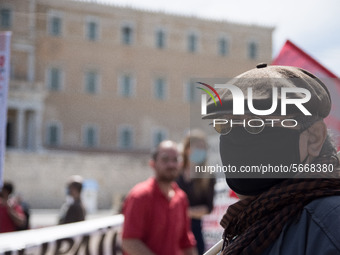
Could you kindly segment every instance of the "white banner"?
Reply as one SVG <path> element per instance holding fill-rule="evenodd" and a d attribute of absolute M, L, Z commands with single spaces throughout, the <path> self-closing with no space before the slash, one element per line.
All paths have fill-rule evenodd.
<path fill-rule="evenodd" d="M 6 137 L 7 115 L 7 101 L 9 81 L 10 56 L 10 46 L 11 32 L 0 32 L 0 187 L 2 186 L 3 178 L 4 159 L 6 144 Z"/>
<path fill-rule="evenodd" d="M 37 254 L 52 255 L 62 254 L 77 255 L 112 255 L 121 254 L 121 245 L 122 227 L 124 219 L 123 215 L 115 215 L 108 217 L 84 221 L 80 222 L 37 229 L 0 234 L 0 255 L 24 255 L 28 254 L 33 255 Z"/>
<path fill-rule="evenodd" d="M 222 239 L 224 229 L 220 224 L 221 219 L 226 212 L 229 206 L 233 204 L 239 200 L 230 196 L 230 188 L 227 186 L 225 178 L 217 178 L 216 181 L 215 187 L 214 206 L 213 210 L 210 214 L 203 216 L 202 227 L 202 232 L 204 237 L 205 245 L 206 250 L 212 247 Z"/>

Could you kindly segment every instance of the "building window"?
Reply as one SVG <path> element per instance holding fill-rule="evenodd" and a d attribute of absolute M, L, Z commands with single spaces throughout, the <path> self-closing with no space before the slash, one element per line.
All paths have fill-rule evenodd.
<path fill-rule="evenodd" d="M 161 49 L 165 48 L 165 32 L 162 30 L 157 30 L 155 33 L 155 43 L 157 48 Z"/>
<path fill-rule="evenodd" d="M 54 123 L 49 125 L 48 124 L 47 131 L 47 144 L 50 146 L 59 146 L 61 143 L 61 128 L 60 124 Z"/>
<path fill-rule="evenodd" d="M 90 94 L 94 94 L 98 93 L 98 88 L 99 78 L 97 72 L 93 71 L 89 71 L 85 73 L 85 91 Z"/>
<path fill-rule="evenodd" d="M 119 80 L 119 94 L 124 97 L 132 97 L 134 94 L 134 80 L 132 76 L 128 74 L 125 74 L 121 76 Z"/>
<path fill-rule="evenodd" d="M 60 36 L 62 33 L 62 21 L 61 16 L 54 14 L 53 14 L 49 16 L 48 27 L 48 31 L 49 35 L 54 36 Z"/>
<path fill-rule="evenodd" d="M 152 139 L 152 143 L 153 147 L 157 147 L 161 142 L 167 139 L 167 132 L 164 130 L 160 129 L 153 131 Z"/>
<path fill-rule="evenodd" d="M 196 52 L 198 49 L 198 38 L 196 34 L 192 33 L 191 32 L 188 36 L 188 51 L 194 53 L 192 52 Z"/>
<path fill-rule="evenodd" d="M 154 97 L 157 99 L 162 100 L 166 99 L 166 82 L 164 78 L 156 78 L 154 82 Z"/>
<path fill-rule="evenodd" d="M 191 103 L 191 102 L 195 102 L 198 101 L 199 96 L 198 89 L 195 87 L 197 87 L 195 83 L 191 81 L 186 84 L 186 91 L 185 96 L 186 94 L 186 100 Z"/>
<path fill-rule="evenodd" d="M 50 91 L 60 91 L 62 87 L 62 72 L 59 68 L 53 67 L 49 69 L 48 70 L 48 84 L 47 86 Z"/>
<path fill-rule="evenodd" d="M 131 45 L 133 42 L 133 30 L 131 26 L 126 25 L 121 28 L 121 33 L 122 43 L 126 45 Z"/>
<path fill-rule="evenodd" d="M 84 127 L 83 136 L 83 142 L 84 146 L 89 147 L 96 147 L 98 144 L 98 134 L 97 127 L 89 125 Z"/>
<path fill-rule="evenodd" d="M 0 10 L 0 20 L 1 24 L 0 22 L 1 27 L 6 28 L 12 27 L 11 26 L 12 17 L 12 13 L 10 9 L 7 9 L 5 8 Z"/>
<path fill-rule="evenodd" d="M 91 41 L 97 41 L 99 37 L 99 26 L 98 22 L 92 20 L 87 22 L 86 27 L 87 39 Z"/>
<path fill-rule="evenodd" d="M 250 42 L 248 45 L 248 57 L 251 59 L 256 59 L 258 54 L 258 47 L 257 43 L 253 42 Z"/>
<path fill-rule="evenodd" d="M 133 132 L 131 127 L 121 127 L 119 131 L 119 147 L 123 149 L 131 149 L 133 146 Z"/>
<path fill-rule="evenodd" d="M 221 56 L 226 56 L 228 54 L 229 50 L 228 40 L 225 38 L 220 38 L 218 41 L 218 54 Z"/>

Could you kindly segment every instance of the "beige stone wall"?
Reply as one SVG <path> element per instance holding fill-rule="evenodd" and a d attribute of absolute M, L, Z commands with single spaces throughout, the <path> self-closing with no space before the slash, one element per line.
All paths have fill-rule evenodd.
<path fill-rule="evenodd" d="M 34 11 L 34 0 L 20 1 L 22 0 L 2 0 L 0 4 L 0 8 L 4 8 L 12 10 L 12 17 L 11 21 L 12 25 L 9 30 L 13 32 L 12 38 L 19 41 L 26 41 L 32 37 L 32 25 L 33 25 L 31 17 L 30 12 Z M 0 30 L 2 30 L 0 26 Z"/>
<path fill-rule="evenodd" d="M 146 149 L 151 147 L 151 132 L 154 127 L 167 128 L 170 139 L 180 139 L 189 127 L 189 103 L 184 100 L 184 84 L 192 77 L 231 77 L 254 66 L 259 62 L 271 62 L 271 40 L 272 28 L 236 24 L 182 16 L 136 10 L 103 5 L 69 1 L 45 1 L 38 1 L 37 11 L 39 15 L 37 26 L 37 80 L 46 81 L 46 66 L 57 66 L 62 68 L 65 74 L 63 90 L 59 92 L 50 92 L 45 102 L 44 127 L 51 121 L 56 120 L 63 124 L 63 133 L 62 148 L 82 149 L 81 132 L 82 126 L 86 124 L 96 124 L 99 128 L 100 141 L 98 149 L 107 150 L 117 149 L 118 140 L 118 125 L 123 124 L 134 126 L 135 138 L 135 149 Z M 118 76 L 126 72 L 132 74 L 136 80 L 136 88 L 135 97 L 126 99 L 118 95 Z M 47 15 L 52 11 L 61 13 L 63 20 L 63 36 L 56 38 L 46 35 Z M 84 93 L 84 72 L 90 69 L 97 70 L 101 78 L 100 90 L 95 96 Z M 85 21 L 88 16 L 98 18 L 100 26 L 100 40 L 91 43 L 85 39 Z M 162 101 L 153 98 L 153 79 L 158 76 L 166 77 L 168 87 L 168 100 Z M 131 24 L 135 32 L 134 42 L 132 46 L 121 45 L 120 26 L 126 23 Z M 160 50 L 154 47 L 154 30 L 160 27 L 164 28 L 167 35 L 167 48 Z M 217 54 L 217 39 L 222 33 L 230 39 L 230 47 L 228 56 L 222 57 Z M 197 53 L 187 53 L 186 36 L 189 31 L 195 31 L 199 38 L 199 48 Z M 259 48 L 259 55 L 254 61 L 247 58 L 247 43 L 251 40 L 257 41 Z"/>
<path fill-rule="evenodd" d="M 62 124 L 62 143 L 59 149 L 86 150 L 82 144 L 82 127 L 87 124 L 95 124 L 98 128 L 100 140 L 99 146 L 91 151 L 114 151 L 117 153 L 76 153 L 43 150 L 39 153 L 9 151 L 6 156 L 5 178 L 13 180 L 19 190 L 34 208 L 58 208 L 63 201 L 65 180 L 72 174 L 80 174 L 85 178 L 98 180 L 99 186 L 99 208 L 110 208 L 116 194 L 126 193 L 134 184 L 147 178 L 152 173 L 147 164 L 149 153 L 136 153 L 136 151 L 148 152 L 151 146 L 151 133 L 156 128 L 165 128 L 170 139 L 181 141 L 190 124 L 190 105 L 185 99 L 185 84 L 192 78 L 207 78 L 232 77 L 255 66 L 259 62 L 271 62 L 273 28 L 240 24 L 125 8 L 71 0 L 2 0 L 0 6 L 8 6 L 14 10 L 13 20 L 12 59 L 15 74 L 11 82 L 9 119 L 13 122 L 15 138 L 13 144 L 18 148 L 24 148 L 18 139 L 27 133 L 26 139 L 33 136 L 38 142 L 29 148 L 39 149 L 41 139 L 46 150 L 46 126 L 52 121 L 57 121 Z M 134 129 L 134 149 L 129 153 L 118 153 L 118 129 L 121 124 L 131 125 Z M 46 90 L 46 71 L 50 67 L 61 67 L 64 74 L 64 84 L 61 91 L 53 92 Z M 136 81 L 135 97 L 125 98 L 118 95 L 118 77 L 125 73 L 131 73 Z M 93 95 L 86 94 L 84 88 L 84 73 L 88 70 L 95 70 L 99 73 L 101 81 L 98 94 Z M 60 14 L 63 22 L 62 37 L 52 37 L 47 34 L 47 20 L 50 13 Z M 91 42 L 85 39 L 85 22 L 89 17 L 99 21 L 100 32 L 99 41 Z M 167 84 L 167 99 L 162 101 L 155 99 L 153 95 L 153 80 L 157 77 L 165 77 Z M 123 24 L 130 24 L 135 31 L 134 42 L 131 46 L 122 45 L 120 29 Z M 165 29 L 167 37 L 166 48 L 161 50 L 154 47 L 154 31 L 159 28 Z M 187 53 L 187 32 L 195 32 L 199 39 L 198 53 Z M 218 56 L 217 51 L 217 39 L 222 35 L 229 39 L 230 47 L 228 56 Z M 26 132 L 27 125 L 19 124 L 25 122 L 24 114 L 33 110 L 36 116 L 35 132 Z M 250 40 L 258 43 L 258 55 L 256 59 L 249 59 L 247 55 L 247 44 Z M 41 90 L 41 83 L 45 90 Z M 33 80 L 27 81 L 30 76 Z"/>
<path fill-rule="evenodd" d="M 89 179 L 96 180 L 99 186 L 98 193 L 98 209 L 109 209 L 114 207 L 113 203 L 116 197 L 124 195 L 137 183 L 146 179 L 153 174 L 151 169 L 148 167 L 149 155 L 141 154 L 115 154 L 77 153 L 53 152 L 36 153 L 8 151 L 5 158 L 4 180 L 10 180 L 15 184 L 16 192 L 21 193 L 24 199 L 30 204 L 32 208 L 45 209 L 58 209 L 64 201 L 65 197 L 66 183 L 70 176 L 76 174 L 83 176 L 84 179 Z"/>
<path fill-rule="evenodd" d="M 0 30 L 9 30 L 12 32 L 11 55 L 12 78 L 18 80 L 28 80 L 28 67 L 27 67 L 29 51 L 33 46 L 33 42 L 35 35 L 35 30 L 34 26 L 35 22 L 35 7 L 34 0 L 23 1 L 17 0 L 3 0 L 0 4 L 0 8 L 5 8 L 11 11 L 11 28 L 2 28 L 0 25 Z"/>

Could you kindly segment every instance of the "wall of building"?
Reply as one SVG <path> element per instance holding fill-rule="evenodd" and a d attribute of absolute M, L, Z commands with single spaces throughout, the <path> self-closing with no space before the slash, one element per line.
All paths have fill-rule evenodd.
<path fill-rule="evenodd" d="M 17 188 L 34 208 L 59 208 L 64 198 L 66 179 L 73 174 L 79 174 L 88 179 L 95 179 L 99 185 L 99 208 L 111 208 L 114 196 L 125 193 L 136 183 L 145 179 L 152 174 L 147 164 L 150 150 L 153 146 L 153 133 L 157 130 L 163 130 L 168 138 L 181 142 L 190 125 L 190 107 L 199 107 L 199 102 L 191 103 L 187 100 L 187 86 L 192 78 L 229 78 L 254 67 L 259 62 L 271 62 L 273 28 L 206 19 L 126 8 L 86 1 L 60 0 L 3 0 L 0 4 L 0 8 L 9 8 L 13 12 L 11 28 L 0 28 L 0 30 L 13 30 L 12 45 L 12 72 L 9 95 L 9 119 L 11 130 L 11 148 L 27 150 L 21 151 L 9 150 L 6 157 L 5 179 L 13 180 Z M 134 80 L 134 92 L 132 97 L 126 98 L 119 94 L 119 78 L 124 74 L 130 74 Z M 133 129 L 133 146 L 129 149 L 119 148 L 119 130 L 125 124 Z M 84 78 L 86 71 L 95 71 L 99 76 L 100 80 L 97 92 L 93 94 L 86 92 Z M 98 144 L 90 149 L 84 145 L 84 128 L 88 125 L 94 125 L 98 132 Z M 52 68 L 59 68 L 62 72 L 62 85 L 60 90 L 52 91 L 49 87 L 49 78 L 48 71 Z M 61 134 L 60 144 L 51 146 L 47 139 L 47 128 L 54 123 L 60 124 Z M 166 84 L 166 98 L 161 100 L 154 97 L 154 80 L 159 77 L 165 78 Z M 86 23 L 90 20 L 98 22 L 99 32 L 98 40 L 89 41 L 86 36 Z M 62 23 L 60 36 L 50 36 L 49 31 L 49 19 L 54 15 L 61 18 Z M 135 31 L 131 45 L 124 45 L 122 41 L 121 28 L 127 24 Z M 160 29 L 166 32 L 166 46 L 160 50 L 155 46 L 155 32 Z M 198 47 L 196 52 L 187 52 L 187 35 L 194 32 L 198 39 Z M 229 46 L 227 54 L 223 56 L 218 54 L 217 40 L 221 37 L 226 38 Z M 257 55 L 253 58 L 249 58 L 247 49 L 250 42 L 255 42 L 257 46 Z M 58 150 L 44 150 L 51 147 Z"/>
<path fill-rule="evenodd" d="M 61 91 L 49 91 L 45 101 L 44 128 L 43 138 L 46 146 L 46 128 L 50 122 L 60 123 L 62 127 L 61 148 L 84 149 L 81 129 L 88 124 L 97 126 L 99 137 L 98 150 L 119 150 L 118 134 L 120 125 L 132 126 L 134 133 L 134 142 L 133 149 L 149 149 L 152 145 L 151 132 L 156 127 L 166 129 L 170 139 L 180 139 L 189 127 L 189 110 L 190 104 L 185 98 L 187 84 L 191 78 L 204 77 L 231 77 L 253 67 L 259 62 L 271 62 L 271 40 L 272 28 L 245 25 L 153 12 L 75 1 L 45 1 L 38 1 L 37 10 L 39 17 L 37 24 L 37 79 L 47 83 L 46 69 L 54 66 L 63 70 L 63 83 Z M 123 74 L 131 74 L 135 82 L 134 95 L 130 98 L 125 98 L 119 95 L 119 77 Z M 85 93 L 84 78 L 86 70 L 95 70 L 100 76 L 99 91 L 95 94 Z M 62 17 L 62 34 L 54 38 L 47 33 L 48 21 L 50 13 L 56 13 Z M 164 77 L 167 84 L 167 98 L 161 101 L 153 97 L 153 80 L 158 77 Z M 86 40 L 85 25 L 89 18 L 97 20 L 99 28 L 99 40 L 93 41 Z M 121 27 L 126 24 L 130 25 L 134 33 L 132 45 L 122 45 Z M 229 53 L 225 56 L 219 56 L 217 49 L 217 39 L 223 34 L 230 42 Z M 155 31 L 160 28 L 165 29 L 167 38 L 165 49 L 155 48 Z M 198 52 L 190 53 L 187 49 L 187 36 L 190 31 L 198 35 Z M 247 57 L 247 45 L 251 40 L 258 44 L 258 55 L 254 60 Z"/>
<path fill-rule="evenodd" d="M 130 126 L 133 132 L 133 146 L 128 150 L 146 150 L 153 146 L 153 133 L 158 130 L 163 130 L 167 138 L 179 140 L 190 127 L 190 104 L 186 98 L 188 82 L 193 78 L 209 78 L 232 77 L 255 66 L 258 62 L 271 62 L 272 28 L 221 21 L 120 7 L 94 2 L 66 0 L 30 0 L 26 2 L 5 0 L 0 4 L 0 8 L 9 8 L 12 13 L 12 21 L 9 29 L 13 31 L 12 46 L 12 74 L 9 104 L 10 108 L 17 112 L 13 133 L 16 141 L 13 147 L 37 150 L 42 146 L 76 150 L 114 151 L 121 150 L 119 143 L 119 133 L 122 126 Z M 35 137 L 32 146 L 26 146 L 20 139 L 29 139 L 23 135 L 28 125 L 22 118 L 29 111 L 33 111 L 38 132 L 30 135 Z M 134 92 L 132 97 L 126 98 L 119 94 L 119 78 L 125 74 L 130 74 L 134 82 Z M 92 94 L 85 91 L 85 75 L 89 70 L 98 74 L 98 91 Z M 84 142 L 84 130 L 89 125 L 94 126 L 97 132 L 98 142 L 94 147 L 88 149 Z M 61 90 L 54 91 L 49 88 L 49 71 L 53 67 L 61 70 Z M 154 97 L 154 80 L 160 77 L 166 81 L 166 97 L 163 101 Z M 52 125 L 59 125 L 60 137 L 58 144 L 51 144 L 48 140 L 48 128 Z M 86 24 L 90 21 L 96 22 L 99 36 L 94 40 L 88 40 Z M 133 30 L 132 45 L 122 43 L 122 31 L 123 26 L 128 26 Z M 155 46 L 155 32 L 160 29 L 166 34 L 165 47 L 160 49 Z M 59 17 L 61 24 L 59 35 L 51 35 L 51 17 Z M 221 56 L 218 52 L 218 40 L 221 36 L 226 39 L 228 46 L 227 55 Z M 188 36 L 191 32 L 197 36 L 197 51 L 188 52 Z M 248 57 L 248 45 L 251 41 L 257 44 L 257 52 L 254 58 Z M 24 91 L 18 98 L 16 91 Z M 35 107 L 30 107 L 31 101 L 35 101 Z M 20 101 L 24 95 L 25 101 Z"/>
<path fill-rule="evenodd" d="M 71 175 L 80 175 L 85 179 L 95 180 L 98 184 L 98 209 L 109 209 L 115 207 L 114 203 L 120 197 L 124 195 L 137 183 L 146 179 L 153 174 L 152 170 L 148 167 L 149 154 L 133 154 L 129 153 L 111 154 L 83 153 L 78 153 L 46 151 L 40 153 L 7 151 L 5 159 L 4 180 L 11 180 L 15 185 L 16 192 L 21 194 L 24 200 L 28 202 L 32 208 L 47 209 L 58 209 L 65 200 L 66 183 Z"/>

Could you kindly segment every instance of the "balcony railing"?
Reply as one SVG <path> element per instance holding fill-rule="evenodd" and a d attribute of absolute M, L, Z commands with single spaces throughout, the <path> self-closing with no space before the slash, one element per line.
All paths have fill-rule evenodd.
<path fill-rule="evenodd" d="M 44 91 L 44 87 L 42 82 L 31 82 L 23 80 L 10 79 L 9 91 L 14 92 L 22 92 L 42 92 Z"/>

